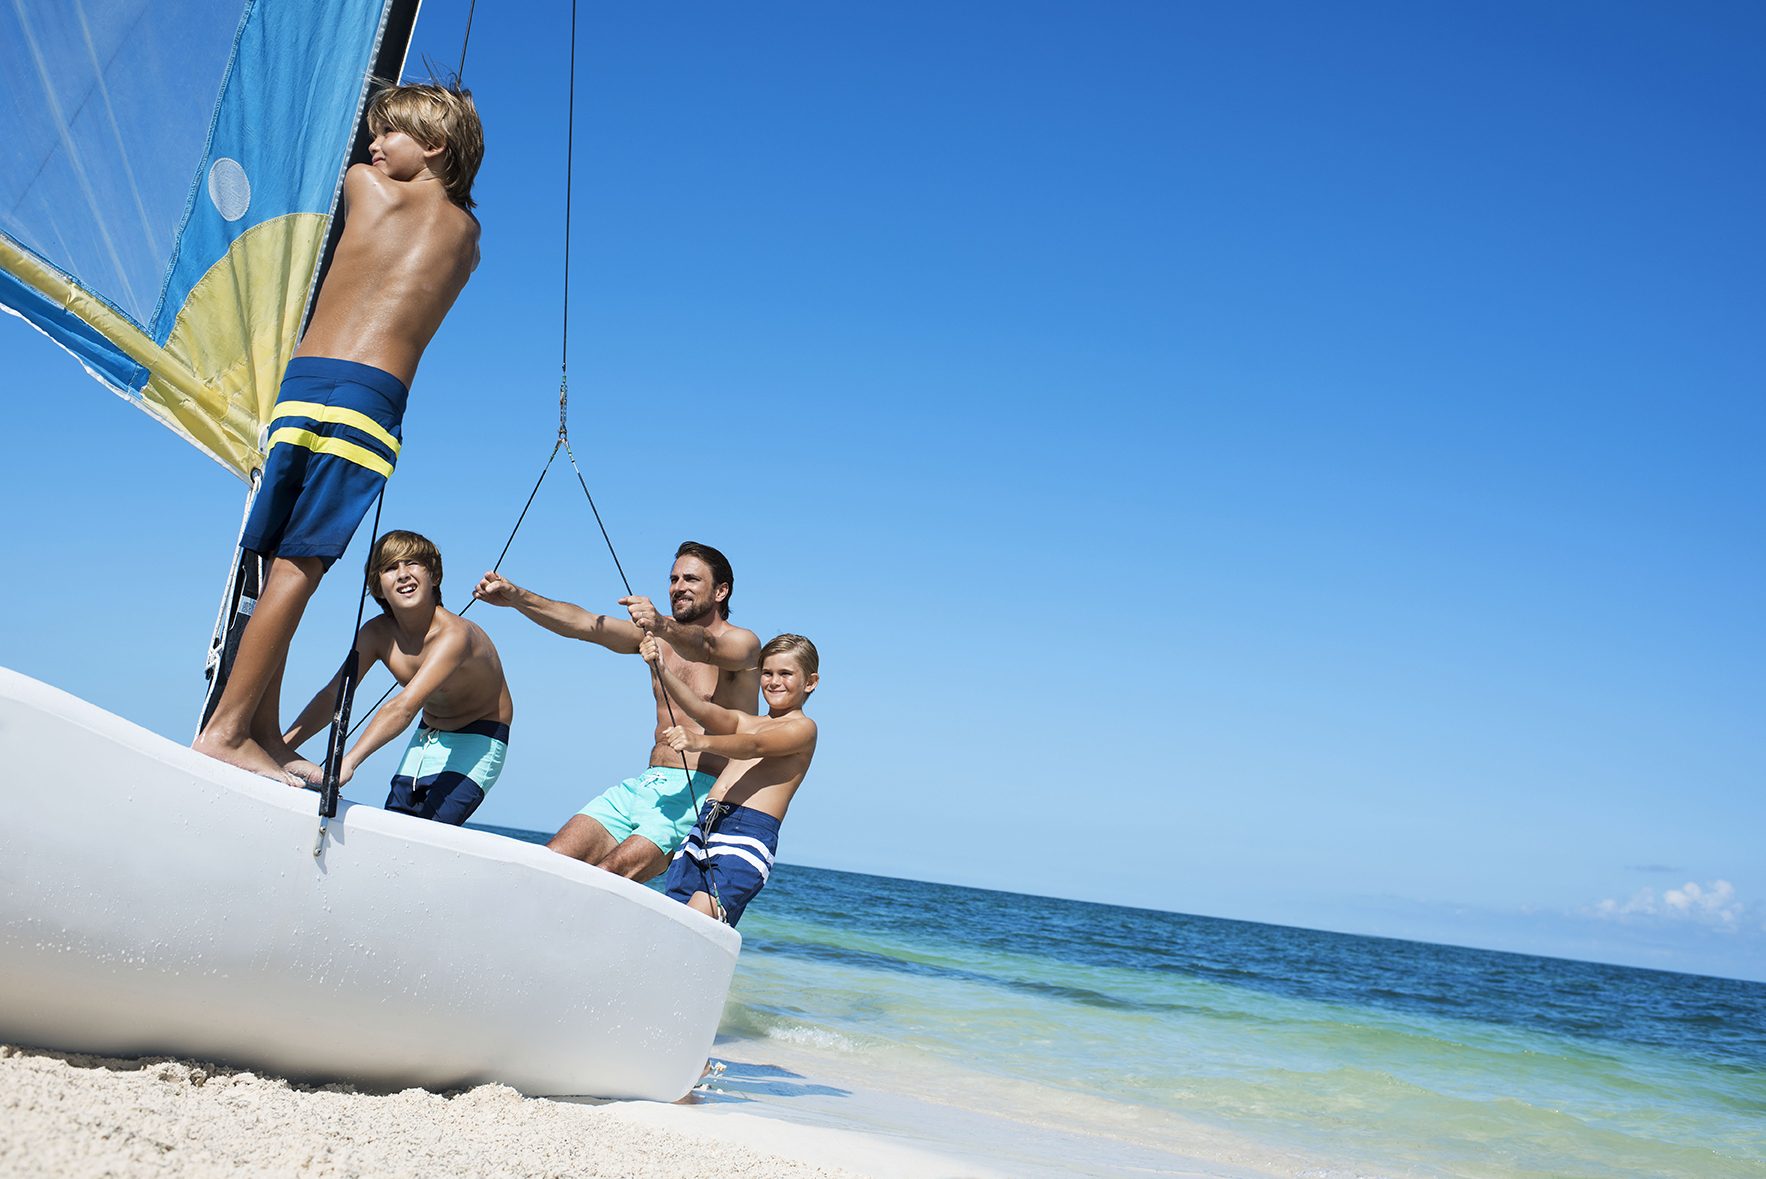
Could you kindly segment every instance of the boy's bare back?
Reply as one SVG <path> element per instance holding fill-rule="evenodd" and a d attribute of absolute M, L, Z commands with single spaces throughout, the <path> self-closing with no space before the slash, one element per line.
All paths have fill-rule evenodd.
<path fill-rule="evenodd" d="M 475 268 L 478 254 L 479 224 L 473 216 L 450 199 L 443 183 L 425 170 L 405 180 L 398 177 L 411 171 L 405 159 L 377 156 L 376 163 L 351 166 L 344 184 L 345 228 L 315 306 L 314 313 L 296 354 L 353 361 L 379 368 L 410 387 L 423 352 Z"/>

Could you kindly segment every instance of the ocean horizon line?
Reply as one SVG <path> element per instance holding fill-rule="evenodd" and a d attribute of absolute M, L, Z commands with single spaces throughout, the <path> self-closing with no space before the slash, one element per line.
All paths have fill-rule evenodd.
<path fill-rule="evenodd" d="M 1766 985 L 1766 978 L 1717 974 L 1593 958 L 1578 958 L 1561 954 L 1545 954 L 1490 945 L 1428 939 L 1227 916 L 1050 894 L 1034 893 L 988 886 L 871 872 L 781 859 L 775 862 L 782 867 L 798 867 L 890 881 L 900 881 L 957 889 L 1143 913 L 1158 914 L 1276 930 L 1286 930 L 1340 937 L 1503 955 L 1526 960 L 1600 966 L 1680 977 Z M 468 822 L 464 826 L 544 845 L 553 834 L 537 830 Z"/>

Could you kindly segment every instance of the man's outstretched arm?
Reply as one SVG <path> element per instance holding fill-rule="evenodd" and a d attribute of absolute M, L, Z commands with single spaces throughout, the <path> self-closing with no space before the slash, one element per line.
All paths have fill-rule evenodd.
<path fill-rule="evenodd" d="M 620 599 L 619 604 L 627 607 L 636 626 L 659 636 L 679 655 L 693 662 L 709 664 L 728 671 L 750 670 L 759 667 L 761 643 L 756 635 L 742 628 L 732 627 L 720 635 L 713 635 L 700 625 L 677 622 L 671 615 L 660 613 L 648 597 L 634 596 Z"/>
<path fill-rule="evenodd" d="M 496 572 L 487 572 L 474 589 L 474 597 L 489 604 L 515 608 L 536 623 L 562 636 L 595 643 L 621 654 L 636 653 L 643 633 L 636 625 L 626 620 L 595 614 L 571 603 L 554 601 L 517 586 Z"/>

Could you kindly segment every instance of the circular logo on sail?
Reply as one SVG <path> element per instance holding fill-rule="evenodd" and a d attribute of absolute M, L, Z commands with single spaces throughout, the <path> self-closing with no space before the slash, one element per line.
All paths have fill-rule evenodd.
<path fill-rule="evenodd" d="M 224 220 L 230 222 L 237 221 L 246 214 L 250 201 L 250 183 L 244 170 L 239 163 L 229 158 L 222 157 L 215 160 L 208 173 L 208 192 L 212 202 Z"/>

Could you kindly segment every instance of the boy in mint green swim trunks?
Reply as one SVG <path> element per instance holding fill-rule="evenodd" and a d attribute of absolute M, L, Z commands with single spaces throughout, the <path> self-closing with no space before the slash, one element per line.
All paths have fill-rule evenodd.
<path fill-rule="evenodd" d="M 723 708 L 754 715 L 759 710 L 760 642 L 755 633 L 728 623 L 734 574 L 722 552 L 691 540 L 679 546 L 669 579 L 670 614 L 661 614 L 647 597 L 620 598 L 630 621 L 592 613 L 570 603 L 554 601 L 517 586 L 496 572 L 487 573 L 474 592 L 479 601 L 514 608 L 553 633 L 597 644 L 617 653 L 636 654 L 646 633 L 656 636 L 665 666 L 696 695 Z M 641 882 L 662 872 L 695 823 L 699 806 L 729 759 L 713 753 L 678 753 L 662 736 L 673 724 L 699 728 L 677 708 L 671 720 L 668 698 L 651 678 L 656 704 L 656 723 L 649 769 L 602 794 L 569 819 L 548 844 L 552 850 Z"/>
<path fill-rule="evenodd" d="M 376 711 L 356 744 L 341 758 L 340 781 L 347 783 L 363 760 L 419 721 L 394 777 L 385 809 L 456 825 L 466 822 L 498 778 L 507 752 L 513 704 L 497 650 L 482 628 L 444 608 L 441 601 L 442 561 L 436 546 L 420 534 L 396 529 L 380 537 L 372 550 L 366 572 L 369 590 L 384 614 L 366 623 L 358 633 L 356 648 L 364 671 L 379 659 L 404 688 Z M 336 677 L 314 697 L 283 738 L 292 749 L 329 727 L 337 687 Z"/>

